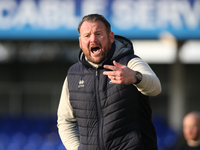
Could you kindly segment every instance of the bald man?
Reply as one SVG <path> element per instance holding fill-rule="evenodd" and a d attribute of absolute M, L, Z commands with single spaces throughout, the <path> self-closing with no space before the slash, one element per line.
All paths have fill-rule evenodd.
<path fill-rule="evenodd" d="M 200 150 L 200 113 L 198 112 L 192 112 L 188 113 L 184 118 L 183 121 L 183 131 L 184 137 L 186 141 L 186 143 L 182 146 L 180 150 Z"/>

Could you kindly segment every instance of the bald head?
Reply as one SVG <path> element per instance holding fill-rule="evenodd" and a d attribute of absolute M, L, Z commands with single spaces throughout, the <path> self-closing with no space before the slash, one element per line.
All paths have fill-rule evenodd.
<path fill-rule="evenodd" d="M 200 116 L 199 112 L 192 112 L 188 114 L 184 117 L 183 122 L 183 130 L 184 136 L 187 142 L 188 141 L 199 141 L 200 139 Z"/>

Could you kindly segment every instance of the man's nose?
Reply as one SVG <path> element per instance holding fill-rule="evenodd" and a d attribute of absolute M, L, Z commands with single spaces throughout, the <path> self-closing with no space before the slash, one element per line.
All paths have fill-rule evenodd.
<path fill-rule="evenodd" d="M 97 38 L 95 34 L 92 34 L 90 38 L 91 43 L 92 42 L 94 42 L 98 39 Z"/>

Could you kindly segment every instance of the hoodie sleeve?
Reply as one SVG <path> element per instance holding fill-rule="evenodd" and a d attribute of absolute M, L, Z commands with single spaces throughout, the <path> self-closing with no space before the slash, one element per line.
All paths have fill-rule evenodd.
<path fill-rule="evenodd" d="M 73 110 L 70 103 L 69 98 L 69 92 L 67 84 L 67 77 L 66 79 L 63 86 L 61 95 L 60 102 L 58 108 L 58 113 L 57 111 L 58 118 L 57 122 L 58 132 L 63 143 L 67 150 L 78 150 L 79 142 L 79 136 L 78 132 L 76 119 L 73 114 Z"/>
<path fill-rule="evenodd" d="M 161 84 L 159 79 L 150 67 L 145 61 L 140 58 L 134 58 L 129 61 L 127 66 L 132 69 L 132 70 L 141 72 L 143 76 L 142 80 L 138 85 L 134 84 L 141 93 L 148 96 L 154 96 L 158 95 L 161 91 Z"/>

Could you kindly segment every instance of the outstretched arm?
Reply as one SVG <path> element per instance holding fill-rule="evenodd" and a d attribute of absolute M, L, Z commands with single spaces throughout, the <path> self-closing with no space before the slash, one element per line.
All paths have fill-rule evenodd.
<path fill-rule="evenodd" d="M 139 58 L 134 58 L 129 61 L 127 66 L 122 65 L 114 61 L 113 62 L 114 65 L 104 65 L 104 68 L 111 70 L 112 71 L 105 71 L 103 74 L 108 76 L 112 81 L 113 83 L 118 84 L 133 84 L 135 85 L 142 94 L 150 96 L 154 96 L 158 95 L 161 91 L 161 85 L 159 79 L 150 67 L 146 62 Z M 138 84 L 134 84 L 136 82 L 137 81 L 135 75 L 137 70 L 138 71 L 143 75 L 142 81 Z"/>

